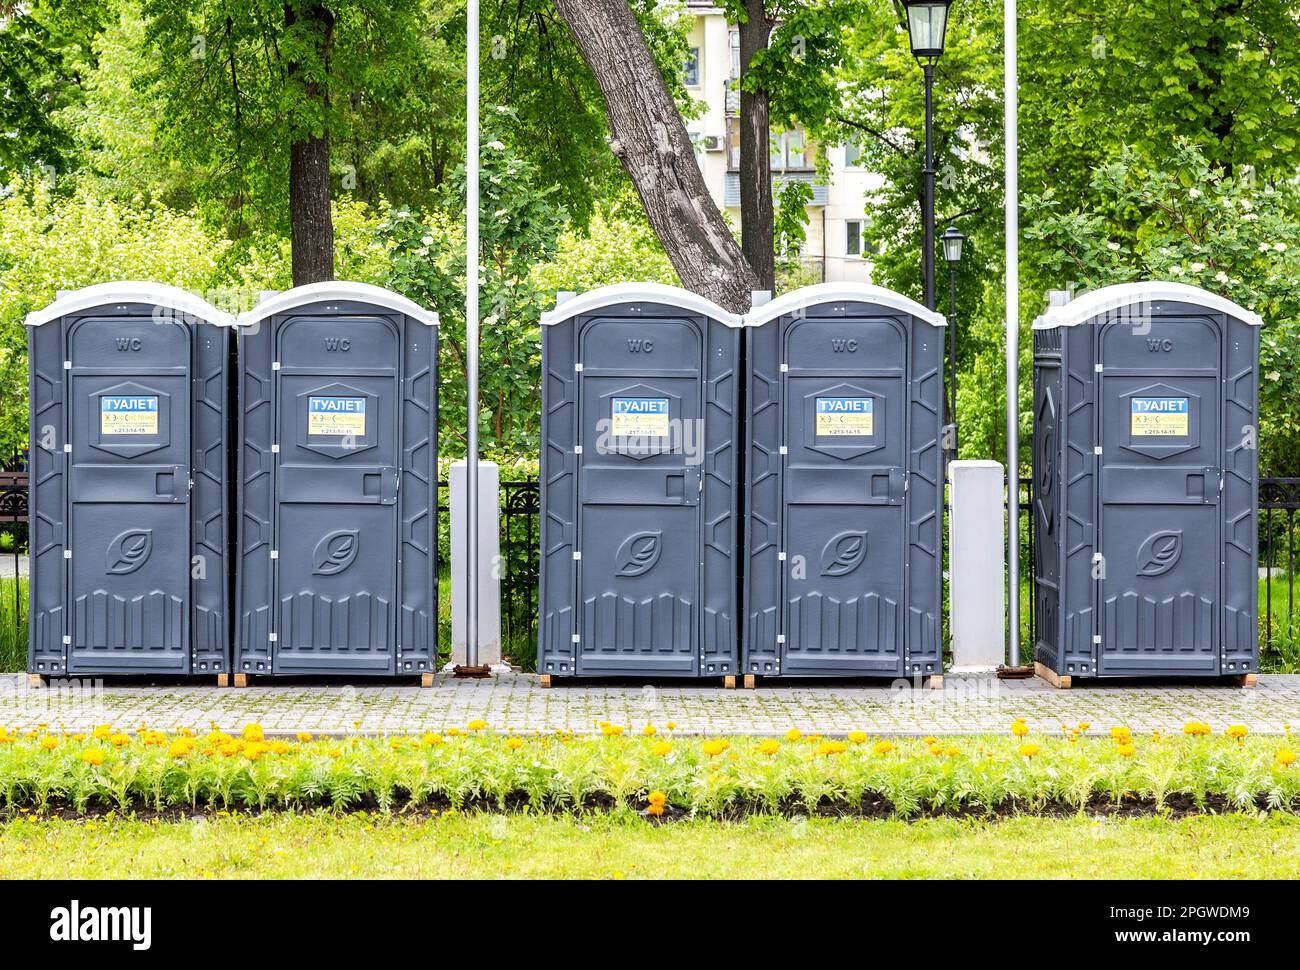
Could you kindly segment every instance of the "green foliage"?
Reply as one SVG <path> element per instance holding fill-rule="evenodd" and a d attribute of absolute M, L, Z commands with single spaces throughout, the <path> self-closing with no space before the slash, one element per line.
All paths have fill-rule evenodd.
<path fill-rule="evenodd" d="M 814 194 L 811 184 L 800 180 L 790 179 L 781 184 L 776 196 L 774 208 L 774 231 L 773 235 L 777 270 L 778 274 L 789 274 L 799 268 L 801 252 L 805 242 L 808 216 L 807 206 L 812 203 Z"/>
<path fill-rule="evenodd" d="M 1100 168 L 1091 180 L 1088 207 L 1064 204 L 1052 189 L 1026 201 L 1027 238 L 1044 244 L 1035 251 L 1045 273 L 1088 288 L 1143 279 L 1164 279 L 1190 283 L 1219 294 L 1261 314 L 1269 325 L 1262 338 L 1260 459 L 1267 474 L 1300 475 L 1300 403 L 1293 392 L 1300 375 L 1300 196 L 1293 185 L 1265 186 L 1250 170 L 1232 177 L 1214 166 L 1195 143 L 1181 138 L 1168 147 L 1165 167 L 1153 170 L 1134 149 L 1124 149 L 1117 160 Z"/>
<path fill-rule="evenodd" d="M 472 732 L 293 742 L 261 739 L 261 729 L 249 725 L 241 739 L 215 731 L 203 737 L 174 737 L 144 729 L 136 739 L 105 727 L 98 736 L 0 735 L 0 808 L 45 811 L 67 807 L 80 814 L 95 808 L 291 809 L 325 807 L 344 812 L 372 802 L 382 814 L 428 806 L 501 810 L 512 804 L 547 813 L 605 807 L 646 812 L 657 802 L 671 815 L 730 817 L 744 813 L 864 812 L 877 805 L 901 819 L 933 814 L 1104 809 L 1142 803 L 1158 811 L 1174 796 L 1197 808 L 1267 809 L 1292 814 L 1300 804 L 1300 768 L 1285 763 L 1287 739 L 1200 737 L 1140 738 L 1126 750 L 1110 738 L 965 737 L 931 743 L 912 738 L 881 741 L 856 732 L 845 742 L 816 738 L 763 742 L 756 738 L 709 739 L 620 736 L 608 725 L 608 737 L 512 737 Z"/>
<path fill-rule="evenodd" d="M 535 171 L 493 133 L 508 128 L 515 118 L 507 109 L 496 109 L 486 120 L 481 179 L 482 207 L 480 286 L 481 313 L 480 433 L 485 455 L 534 453 L 539 432 L 541 294 L 531 277 L 532 268 L 553 256 L 568 215 L 554 200 L 554 190 L 536 188 Z M 466 179 L 463 166 L 451 177 L 440 209 L 423 217 L 404 209 L 395 211 L 380 228 L 383 240 L 391 250 L 390 287 L 441 313 L 439 390 L 442 451 L 448 458 L 463 455 L 465 422 L 465 244 L 459 213 L 464 212 Z"/>

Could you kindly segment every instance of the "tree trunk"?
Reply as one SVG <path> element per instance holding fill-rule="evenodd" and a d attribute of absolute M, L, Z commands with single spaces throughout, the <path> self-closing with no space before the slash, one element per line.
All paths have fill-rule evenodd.
<path fill-rule="evenodd" d="M 319 134 L 299 133 L 290 144 L 290 199 L 292 281 L 295 286 L 334 279 L 334 241 L 331 210 L 330 158 L 329 134 L 327 129 Z M 311 8 L 308 14 L 319 26 L 320 56 L 327 76 L 335 21 L 332 12 L 320 4 Z M 311 100 L 319 100 L 327 110 L 329 101 L 328 86 L 323 82 L 311 80 L 304 85 L 304 95 Z M 286 26 L 295 24 L 296 15 L 291 7 L 285 6 Z M 300 66 L 290 63 L 288 73 L 291 78 L 300 72 Z"/>
<path fill-rule="evenodd" d="M 771 28 L 765 17 L 764 0 L 744 0 L 747 20 L 739 25 L 739 52 L 741 79 L 740 98 L 740 143 L 739 182 L 741 207 L 742 253 L 759 280 L 760 288 L 772 291 L 775 287 L 774 218 L 770 148 L 769 93 L 765 90 L 747 91 L 743 83 L 753 57 L 768 47 Z"/>
<path fill-rule="evenodd" d="M 611 147 L 632 180 L 651 225 L 685 287 L 737 314 L 750 308 L 750 295 L 759 281 L 730 232 L 705 183 L 682 119 L 626 0 L 555 0 L 556 7 L 569 27 L 604 95 L 612 138 Z"/>

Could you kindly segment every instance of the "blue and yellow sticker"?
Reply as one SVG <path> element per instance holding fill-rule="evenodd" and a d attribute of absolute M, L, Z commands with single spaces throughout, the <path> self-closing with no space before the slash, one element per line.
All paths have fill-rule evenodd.
<path fill-rule="evenodd" d="M 868 437 L 874 435 L 874 399 L 867 397 L 818 397 L 816 401 L 816 420 L 815 435 L 820 436 L 839 436 Z"/>
<path fill-rule="evenodd" d="M 100 399 L 101 435 L 157 435 L 159 431 L 159 400 L 157 396 L 124 396 L 102 395 Z"/>
<path fill-rule="evenodd" d="M 616 437 L 665 438 L 670 437 L 669 404 L 668 398 L 612 398 L 611 435 Z"/>
<path fill-rule="evenodd" d="M 359 397 L 311 396 L 309 400 L 308 425 L 308 435 L 345 436 L 363 437 L 366 433 L 366 398 Z"/>
<path fill-rule="evenodd" d="M 1132 397 L 1131 402 L 1131 437 L 1169 437 L 1189 435 L 1190 401 L 1185 397 Z"/>

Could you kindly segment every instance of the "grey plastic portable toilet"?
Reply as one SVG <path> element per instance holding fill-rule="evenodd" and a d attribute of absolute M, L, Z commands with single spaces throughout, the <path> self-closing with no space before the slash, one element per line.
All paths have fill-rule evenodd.
<path fill-rule="evenodd" d="M 394 293 L 365 283 L 327 282 L 298 287 L 269 298 L 239 318 L 240 389 L 238 625 L 234 661 L 237 686 L 250 675 L 419 675 L 431 685 L 437 657 L 436 389 L 437 315 Z"/>
<path fill-rule="evenodd" d="M 232 317 L 175 286 L 121 281 L 62 294 L 52 305 L 26 317 L 29 338 L 31 563 L 28 670 L 33 677 L 121 674 L 226 675 L 229 669 L 227 393 Z"/>
<path fill-rule="evenodd" d="M 733 686 L 738 667 L 737 606 L 737 484 L 740 318 L 687 291 L 657 284 L 619 284 L 567 299 L 543 318 L 543 368 L 538 672 L 545 678 L 578 676 L 721 678 Z"/>
<path fill-rule="evenodd" d="M 944 317 L 899 294 L 864 284 L 839 283 L 802 287 L 746 315 L 748 428 L 744 664 L 747 687 L 755 676 L 941 677 L 943 457 L 942 453 Z"/>
<path fill-rule="evenodd" d="M 1260 317 L 1215 294 L 1184 284 L 1154 282 L 1109 286 L 1050 309 L 1034 325 L 1035 367 L 1034 409 L 1036 659 L 1041 675 L 1066 687 L 1070 678 L 1169 675 L 1201 677 L 1230 675 L 1251 680 L 1258 669 L 1257 598 L 1257 406 Z"/>

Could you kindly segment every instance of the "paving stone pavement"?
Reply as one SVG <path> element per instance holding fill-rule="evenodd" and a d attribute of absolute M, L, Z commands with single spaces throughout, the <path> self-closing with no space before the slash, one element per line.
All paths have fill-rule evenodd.
<path fill-rule="evenodd" d="M 244 689 L 219 689 L 211 684 L 56 681 L 43 688 L 28 688 L 24 674 L 0 675 L 0 725 L 24 730 L 41 724 L 85 731 L 98 724 L 207 729 L 211 721 L 228 730 L 256 720 L 269 733 L 372 734 L 448 728 L 481 719 L 494 729 L 546 733 L 563 728 L 579 733 L 598 733 L 602 720 L 637 730 L 649 722 L 661 727 L 672 721 L 678 734 L 782 735 L 791 728 L 832 735 L 858 730 L 887 735 L 947 735 L 1005 731 L 1012 717 L 1023 717 L 1034 732 L 1049 734 L 1087 720 L 1095 733 L 1122 724 L 1135 732 L 1180 731 L 1188 720 L 1204 721 L 1218 732 L 1237 722 L 1257 733 L 1281 733 L 1292 721 L 1300 728 L 1300 675 L 1262 675 L 1255 690 L 1214 683 L 1188 686 L 1162 683 L 1084 685 L 1058 692 L 1041 680 L 1009 681 L 948 675 L 943 691 L 918 688 L 902 682 L 762 684 L 755 690 L 725 690 L 713 685 L 600 683 L 542 689 L 533 675 L 507 674 L 483 682 L 443 679 L 427 690 L 410 683 L 350 684 L 256 682 Z"/>

